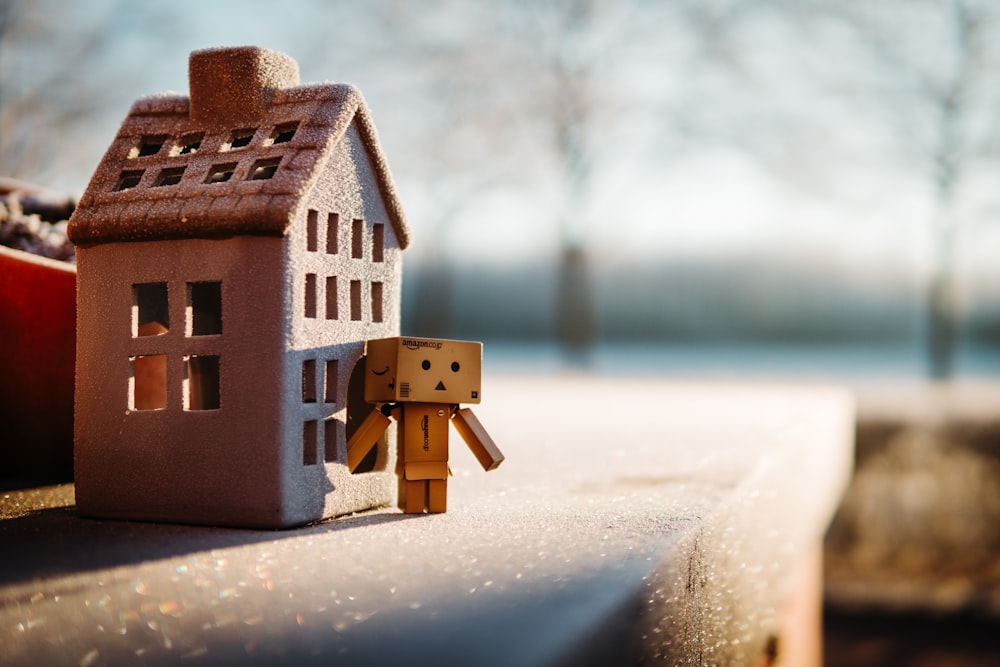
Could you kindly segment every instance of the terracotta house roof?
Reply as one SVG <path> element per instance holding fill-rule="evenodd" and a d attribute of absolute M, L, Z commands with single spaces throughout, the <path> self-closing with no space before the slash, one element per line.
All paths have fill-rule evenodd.
<path fill-rule="evenodd" d="M 410 240 L 409 229 L 365 102 L 357 88 L 343 84 L 298 85 L 298 66 L 288 56 L 256 47 L 213 49 L 192 53 L 190 64 L 191 97 L 168 93 L 137 100 L 98 167 L 69 224 L 68 235 L 76 245 L 189 238 L 223 238 L 241 235 L 284 236 L 335 147 L 353 122 L 371 160 L 379 188 L 401 247 L 406 248 Z"/>

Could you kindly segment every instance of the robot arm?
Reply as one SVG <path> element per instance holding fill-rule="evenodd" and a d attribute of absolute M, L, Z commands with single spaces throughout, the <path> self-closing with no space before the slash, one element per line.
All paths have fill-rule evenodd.
<path fill-rule="evenodd" d="M 348 471 L 353 472 L 370 451 L 378 439 L 385 433 L 391 422 L 390 418 L 380 409 L 374 409 L 365 419 L 347 442 Z"/>
<path fill-rule="evenodd" d="M 456 429 L 484 469 L 488 471 L 496 468 L 502 463 L 505 457 L 493 441 L 491 437 L 470 408 L 462 408 L 455 412 L 452 419 Z"/>

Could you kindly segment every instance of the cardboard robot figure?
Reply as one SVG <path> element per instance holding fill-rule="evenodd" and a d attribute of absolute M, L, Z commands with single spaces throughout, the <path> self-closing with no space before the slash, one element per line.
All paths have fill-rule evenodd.
<path fill-rule="evenodd" d="M 399 424 L 397 468 L 400 478 L 399 506 L 406 513 L 440 513 L 446 511 L 446 499 L 448 470 L 448 425 L 452 422 L 485 471 L 494 470 L 505 458 L 470 408 L 459 408 L 459 403 L 480 403 L 482 344 L 475 342 L 399 337 L 367 341 L 364 401 L 378 406 L 360 425 L 347 444 L 348 468 L 354 471 L 390 425 L 393 416 Z"/>

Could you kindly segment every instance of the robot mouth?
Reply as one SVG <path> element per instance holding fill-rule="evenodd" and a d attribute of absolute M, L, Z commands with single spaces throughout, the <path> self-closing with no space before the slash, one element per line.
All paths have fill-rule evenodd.
<path fill-rule="evenodd" d="M 446 389 L 442 381 L 439 381 L 439 382 L 435 388 L 436 391 L 445 391 Z"/>
<path fill-rule="evenodd" d="M 372 373 L 377 376 L 381 376 L 387 373 L 390 369 L 388 365 L 387 365 L 384 370 L 380 371 L 372 370 Z"/>

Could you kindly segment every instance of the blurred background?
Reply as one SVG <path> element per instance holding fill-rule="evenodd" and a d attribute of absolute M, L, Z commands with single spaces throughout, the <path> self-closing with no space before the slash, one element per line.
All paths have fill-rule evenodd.
<path fill-rule="evenodd" d="M 950 619 L 954 633 L 1000 615 L 1000 388 L 1000 187 L 1000 2 L 965 0 L 639 0 L 276 2 L 205 0 L 139 3 L 116 0 L 0 0 L 0 174 L 78 196 L 135 98 L 168 90 L 187 92 L 187 53 L 208 46 L 256 44 L 287 53 L 299 62 L 302 82 L 332 80 L 356 83 L 369 103 L 416 241 L 405 257 L 403 328 L 409 334 L 483 340 L 488 370 L 713 376 L 832 381 L 855 387 L 859 395 L 858 474 L 828 539 L 828 596 L 841 647 L 871 628 L 926 638 L 925 619 Z M 852 653 L 848 664 L 912 664 L 886 647 L 876 660 Z M 995 646 L 966 639 L 945 642 L 974 647 L 990 660 Z"/>
<path fill-rule="evenodd" d="M 559 342 L 579 361 L 594 344 L 780 345 L 804 363 L 828 362 L 827 371 L 881 363 L 898 372 L 981 375 L 1000 366 L 992 341 L 1000 334 L 1000 225 L 995 224 L 1000 194 L 993 182 L 1000 170 L 1000 6 L 963 0 L 894 1 L 746 0 L 471 2 L 457 0 L 278 3 L 245 1 L 133 3 L 116 1 L 4 0 L 0 2 L 0 174 L 79 194 L 134 98 L 168 90 L 185 92 L 189 51 L 215 45 L 258 44 L 288 53 L 299 61 L 303 81 L 341 80 L 358 84 L 370 104 L 417 239 L 406 260 L 405 322 L 412 333 L 471 337 L 489 342 Z M 655 362 L 682 364 L 686 355 L 656 355 Z"/>

